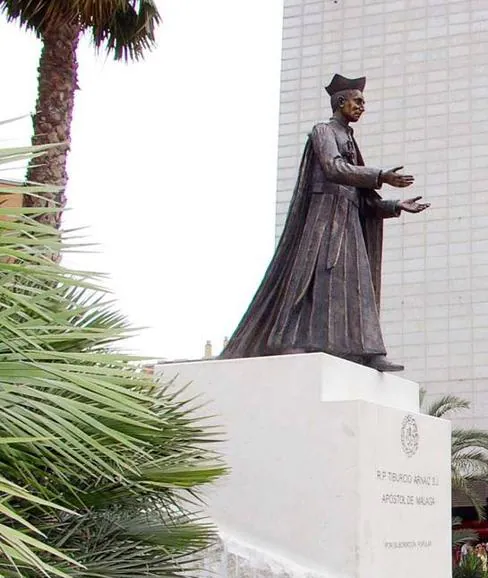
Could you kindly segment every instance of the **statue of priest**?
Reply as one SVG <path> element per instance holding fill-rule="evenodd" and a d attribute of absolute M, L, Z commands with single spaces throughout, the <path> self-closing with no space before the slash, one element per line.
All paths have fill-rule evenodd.
<path fill-rule="evenodd" d="M 421 197 L 400 201 L 383 200 L 377 191 L 385 184 L 402 188 L 413 184 L 415 177 L 398 172 L 404 167 L 382 170 L 365 166 L 350 124 L 358 121 L 365 110 L 364 89 L 366 78 L 348 79 L 336 73 L 326 90 L 330 96 L 333 115 L 329 121 L 316 124 L 308 138 L 302 157 L 297 181 L 282 235 L 266 274 L 247 311 L 222 353 L 220 358 L 235 358 L 313 352 L 323 352 L 366 365 L 381 371 L 402 371 L 404 367 L 387 359 L 379 320 L 383 224 L 383 218 L 398 217 L 402 211 L 418 214 L 430 205 L 417 202 Z"/>

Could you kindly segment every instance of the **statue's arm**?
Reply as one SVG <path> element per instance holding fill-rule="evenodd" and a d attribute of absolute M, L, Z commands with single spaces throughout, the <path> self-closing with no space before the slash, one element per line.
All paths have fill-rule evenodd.
<path fill-rule="evenodd" d="M 427 209 L 430 205 L 430 203 L 421 203 L 417 202 L 423 197 L 418 196 L 401 201 L 385 200 L 381 199 L 381 197 L 375 193 L 375 196 L 369 197 L 366 202 L 373 208 L 377 217 L 382 218 L 396 217 L 400 216 L 401 212 L 404 211 L 415 214 L 420 213 Z"/>
<path fill-rule="evenodd" d="M 311 137 L 314 151 L 318 158 L 327 179 L 332 182 L 362 188 L 376 189 L 381 187 L 380 177 L 381 173 L 380 169 L 354 165 L 347 163 L 341 155 L 337 146 L 336 138 L 333 130 L 327 123 L 319 123 L 313 129 Z"/>
<path fill-rule="evenodd" d="M 377 198 L 367 199 L 367 204 L 373 209 L 375 214 L 377 218 L 386 218 L 399 217 L 401 213 L 400 201 L 396 200 L 384 200 L 379 197 Z"/>

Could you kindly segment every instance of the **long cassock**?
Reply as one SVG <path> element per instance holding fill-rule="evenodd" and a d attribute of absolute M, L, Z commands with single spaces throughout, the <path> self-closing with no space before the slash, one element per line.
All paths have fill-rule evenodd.
<path fill-rule="evenodd" d="M 283 232 L 265 276 L 248 309 L 221 355 L 222 359 L 271 355 L 305 351 L 321 351 L 348 359 L 386 353 L 379 322 L 383 225 L 383 218 L 399 216 L 398 201 L 384 201 L 376 191 L 380 186 L 380 169 L 365 167 L 351 127 L 334 117 L 330 121 L 317 124 L 308 138 L 302 158 L 297 181 Z"/>

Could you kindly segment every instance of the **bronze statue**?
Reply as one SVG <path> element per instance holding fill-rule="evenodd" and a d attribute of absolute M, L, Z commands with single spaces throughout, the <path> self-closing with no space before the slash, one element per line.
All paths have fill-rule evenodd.
<path fill-rule="evenodd" d="M 418 214 L 430 205 L 417 203 L 421 197 L 400 201 L 383 200 L 377 192 L 383 184 L 403 188 L 413 184 L 414 176 L 399 174 L 403 166 L 383 171 L 365 166 L 350 124 L 358 121 L 365 110 L 363 92 L 366 78 L 348 79 L 336 74 L 326 89 L 331 98 L 333 116 L 329 121 L 316 124 L 308 138 L 302 158 L 297 181 L 282 236 L 264 278 L 245 315 L 222 353 L 220 358 L 234 358 L 312 352 L 324 352 L 369 366 L 380 371 L 401 371 L 404 367 L 387 359 L 379 321 L 383 226 L 383 218 L 398 217 L 402 211 Z"/>

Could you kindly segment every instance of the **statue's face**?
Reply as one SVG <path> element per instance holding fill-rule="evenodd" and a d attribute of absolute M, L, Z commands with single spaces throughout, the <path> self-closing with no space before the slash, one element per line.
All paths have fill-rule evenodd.
<path fill-rule="evenodd" d="M 347 99 L 344 103 L 340 108 L 341 112 L 343 116 L 347 122 L 357 122 L 365 110 L 365 101 L 362 92 L 358 90 L 353 90 L 355 91 L 351 91 Z"/>

